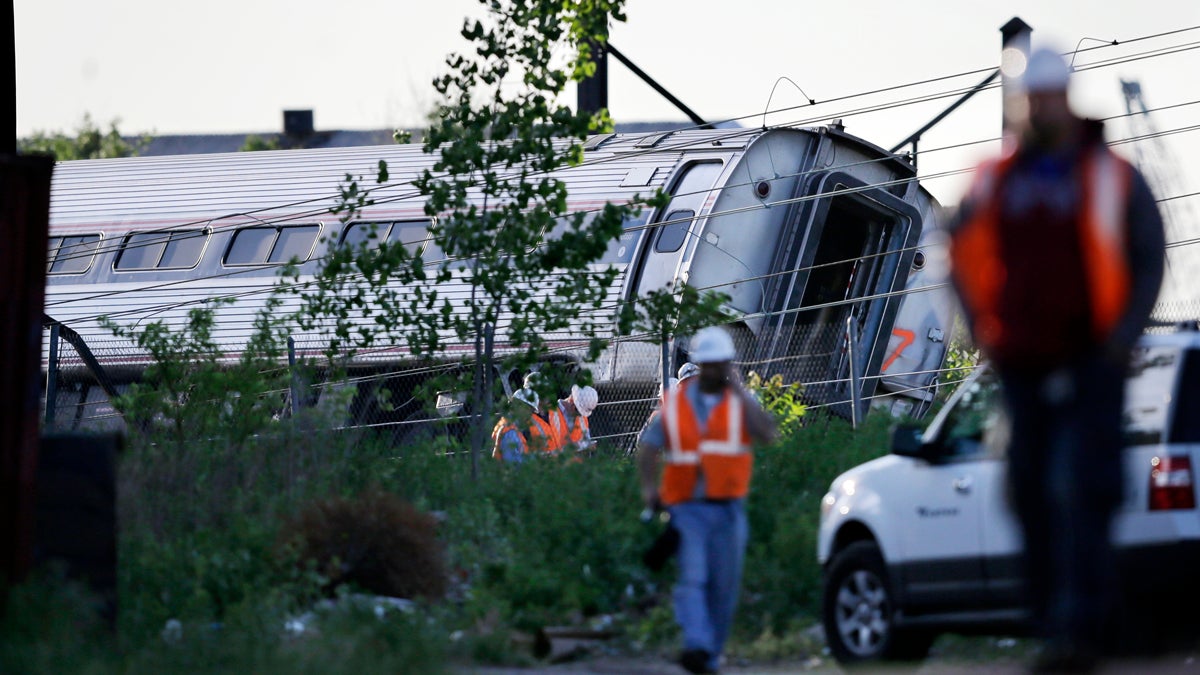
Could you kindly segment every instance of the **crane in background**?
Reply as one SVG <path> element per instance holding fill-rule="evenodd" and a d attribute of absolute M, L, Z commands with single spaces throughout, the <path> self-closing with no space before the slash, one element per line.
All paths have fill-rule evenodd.
<path fill-rule="evenodd" d="M 1200 250 L 1193 246 L 1170 247 L 1170 242 L 1181 242 L 1200 238 L 1200 225 L 1186 199 L 1159 202 L 1168 246 L 1166 259 L 1167 269 L 1156 313 L 1163 320 L 1196 319 L 1200 308 L 1200 290 L 1194 282 L 1200 275 Z M 1135 80 L 1122 80 L 1120 80 L 1128 114 L 1127 119 L 1132 138 L 1138 139 L 1134 146 L 1136 163 L 1158 200 L 1184 194 L 1178 164 L 1161 138 L 1143 98 L 1140 83 Z"/>

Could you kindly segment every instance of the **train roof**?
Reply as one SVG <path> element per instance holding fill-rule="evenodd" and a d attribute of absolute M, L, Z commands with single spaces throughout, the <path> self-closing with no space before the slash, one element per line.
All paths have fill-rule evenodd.
<path fill-rule="evenodd" d="M 392 204 L 398 212 L 422 213 L 424 201 L 410 182 L 425 169 L 431 168 L 435 159 L 418 144 L 185 155 L 171 155 L 60 162 L 55 169 L 51 195 L 50 227 L 59 232 L 216 225 L 233 225 L 280 219 L 326 217 L 338 201 L 338 187 L 347 175 L 360 180 L 360 188 L 369 189 L 376 203 Z M 626 177 L 635 169 L 650 177 L 639 186 L 644 191 L 662 186 L 685 152 L 708 151 L 738 153 L 772 129 L 694 129 L 632 134 L 603 134 L 587 139 L 584 164 L 560 171 L 574 202 L 602 201 L 621 190 Z M 796 129 L 808 133 L 824 133 L 867 154 L 890 162 L 901 174 L 914 172 L 908 163 L 877 146 L 834 127 Z M 388 163 L 389 182 L 376 184 L 380 161 Z"/>

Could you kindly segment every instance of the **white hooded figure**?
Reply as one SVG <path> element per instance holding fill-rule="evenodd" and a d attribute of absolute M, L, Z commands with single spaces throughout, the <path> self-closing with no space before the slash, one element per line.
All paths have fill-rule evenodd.
<path fill-rule="evenodd" d="M 570 397 L 558 400 L 558 406 L 550 412 L 552 425 L 563 449 L 574 447 L 578 452 L 590 449 L 594 444 L 590 431 L 589 419 L 598 404 L 598 392 L 591 386 L 576 386 L 571 387 Z"/>

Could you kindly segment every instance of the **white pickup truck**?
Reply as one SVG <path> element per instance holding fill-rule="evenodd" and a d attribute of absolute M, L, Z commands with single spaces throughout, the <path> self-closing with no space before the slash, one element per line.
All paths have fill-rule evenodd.
<path fill-rule="evenodd" d="M 1005 501 L 1004 425 L 996 379 L 985 366 L 973 372 L 924 431 L 905 426 L 896 431 L 891 454 L 857 466 L 836 478 L 822 501 L 817 556 L 824 570 L 823 622 L 830 651 L 840 662 L 923 659 L 938 633 L 1018 633 L 1027 628 L 1028 611 L 1021 605 L 1021 532 Z M 1134 354 L 1124 414 L 1126 498 L 1115 523 L 1114 534 L 1121 566 L 1126 617 L 1137 617 L 1137 630 L 1153 632 L 1192 622 L 1200 615 L 1195 599 L 1200 598 L 1200 514 L 1196 507 L 1194 470 L 1200 467 L 1200 334 L 1193 331 L 1144 336 Z"/>

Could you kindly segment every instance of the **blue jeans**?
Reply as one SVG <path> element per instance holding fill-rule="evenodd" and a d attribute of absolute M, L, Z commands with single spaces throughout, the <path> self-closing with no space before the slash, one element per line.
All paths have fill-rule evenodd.
<path fill-rule="evenodd" d="M 741 578 L 745 550 L 748 538 L 748 527 L 743 500 L 712 502 L 698 500 L 675 505 L 669 509 L 673 526 L 680 532 L 680 544 L 678 552 L 679 574 L 674 591 L 675 617 L 683 633 L 684 650 L 701 649 L 711 654 L 710 667 L 715 670 L 732 624 Z"/>
<path fill-rule="evenodd" d="M 1009 457 L 1008 481 L 1011 501 L 1024 533 L 1025 551 L 1024 569 L 1030 605 L 1037 625 L 1048 639 L 1076 646 L 1099 647 L 1105 625 L 1114 610 L 1116 578 L 1115 560 L 1110 540 L 1111 522 L 1123 496 L 1121 423 L 1124 389 L 1124 367 L 1093 356 L 1087 356 L 1055 373 L 999 372 L 1013 425 Z"/>

